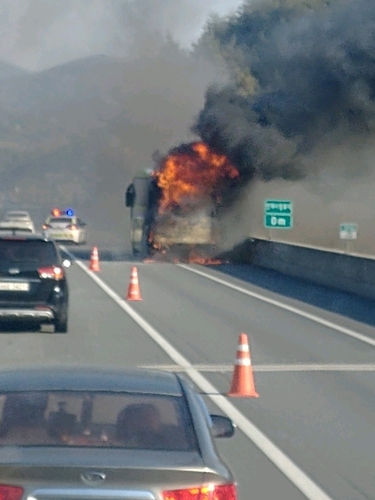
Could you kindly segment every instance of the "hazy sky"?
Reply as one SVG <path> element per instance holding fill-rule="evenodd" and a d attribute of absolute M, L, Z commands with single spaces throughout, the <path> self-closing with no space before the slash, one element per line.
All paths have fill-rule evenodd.
<path fill-rule="evenodd" d="M 197 39 L 209 15 L 214 12 L 223 15 L 232 13 L 242 4 L 242 0 L 0 0 L 0 59 L 33 70 L 38 70 L 73 59 L 99 53 L 121 55 L 131 52 L 131 46 L 140 31 L 170 33 L 183 47 L 189 47 L 193 41 Z"/>

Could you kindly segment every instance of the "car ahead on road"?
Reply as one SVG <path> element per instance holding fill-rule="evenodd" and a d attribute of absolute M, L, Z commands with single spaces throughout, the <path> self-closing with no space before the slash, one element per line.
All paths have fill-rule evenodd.
<path fill-rule="evenodd" d="M 0 224 L 3 227 L 7 227 L 27 228 L 31 230 L 31 232 L 35 232 L 35 227 L 29 213 L 25 211 L 15 211 L 7 211 L 4 216 Z"/>
<path fill-rule="evenodd" d="M 75 213 L 70 209 L 63 213 L 58 209 L 54 209 L 51 216 L 49 216 L 43 225 L 42 228 L 47 237 L 51 238 L 58 242 L 65 243 L 72 243 L 78 245 L 84 245 L 87 241 L 87 237 L 86 224 L 73 214 Z"/>
<path fill-rule="evenodd" d="M 231 437 L 234 432 L 234 425 L 227 417 L 216 415 L 210 416 L 200 397 L 186 380 L 176 374 L 151 370 L 106 370 L 77 367 L 54 367 L 0 371 L 0 404 L 2 411 L 0 426 L 0 492 L 3 498 L 13 500 L 29 499 L 141 500 L 237 500 L 236 487 L 230 468 L 220 459 L 213 437 Z"/>
<path fill-rule="evenodd" d="M 56 332 L 63 333 L 67 332 L 68 318 L 68 286 L 64 267 L 69 267 L 71 261 L 63 260 L 55 243 L 44 236 L 36 233 L 30 234 L 19 230 L 8 231 L 0 230 L 0 325 L 4 326 L 15 323 L 24 322 L 37 324 L 52 323 Z"/>

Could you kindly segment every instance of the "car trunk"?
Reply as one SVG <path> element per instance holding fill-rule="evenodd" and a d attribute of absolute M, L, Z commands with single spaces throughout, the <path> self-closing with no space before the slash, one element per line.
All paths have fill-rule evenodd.
<path fill-rule="evenodd" d="M 0 304 L 5 303 L 11 307 L 13 303 L 19 305 L 23 303 L 27 306 L 37 303 L 47 302 L 53 290 L 55 284 L 54 280 L 46 278 L 40 278 L 38 270 L 35 267 L 35 263 L 30 263 L 24 262 L 5 266 L 0 264 Z M 44 265 L 39 268 L 43 269 Z"/>
<path fill-rule="evenodd" d="M 47 234 L 51 237 L 55 239 L 70 239 L 72 235 L 72 227 L 75 226 L 73 218 L 64 217 L 66 218 L 58 218 L 50 220 L 48 224 L 49 226 L 47 229 Z"/>
<path fill-rule="evenodd" d="M 27 496 L 39 500 L 96 500 L 113 499 L 142 500 L 159 499 L 161 491 L 201 486 L 205 482 L 218 480 L 216 475 L 205 468 L 201 457 L 198 452 L 188 452 L 98 449 L 92 450 L 32 447 L 28 448 L 15 448 L 0 449 L 0 484 L 19 486 L 23 487 Z"/>

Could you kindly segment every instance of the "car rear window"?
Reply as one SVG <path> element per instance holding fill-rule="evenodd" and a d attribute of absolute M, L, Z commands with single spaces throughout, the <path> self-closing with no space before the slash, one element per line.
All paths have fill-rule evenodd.
<path fill-rule="evenodd" d="M 71 218 L 63 217 L 55 217 L 57 218 L 50 219 L 49 223 L 51 224 L 56 223 L 60 224 L 63 223 L 70 224 L 72 223 L 72 219 Z"/>
<path fill-rule="evenodd" d="M 25 219 L 29 219 L 29 215 L 23 212 L 12 212 L 5 215 L 5 218 L 12 219 L 20 219 L 18 218 Z"/>
<path fill-rule="evenodd" d="M 19 239 L 0 239 L 0 264 L 28 262 L 34 262 L 39 265 L 56 265 L 58 262 L 58 258 L 56 249 L 52 242 L 33 240 L 22 240 L 22 235 Z"/>
<path fill-rule="evenodd" d="M 56 391 L 34 392 L 27 391 L 0 394 L 0 410 L 1 414 L 0 433 L 0 446 L 53 446 L 76 447 L 109 447 L 153 450 L 190 451 L 197 449 L 191 418 L 182 397 L 127 393 L 95 392 L 66 392 Z"/>

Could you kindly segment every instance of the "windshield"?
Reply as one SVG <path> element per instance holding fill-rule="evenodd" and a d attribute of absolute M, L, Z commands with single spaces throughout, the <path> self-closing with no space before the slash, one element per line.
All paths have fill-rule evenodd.
<path fill-rule="evenodd" d="M 29 392 L 2 393 L 0 397 L 1 422 L 0 427 L 0 446 L 62 446 L 75 447 L 79 446 L 131 448 L 188 451 L 196 448 L 190 417 L 186 410 L 181 397 L 177 397 L 105 392 Z"/>
<path fill-rule="evenodd" d="M 72 224 L 72 219 L 67 217 L 55 217 L 57 218 L 50 219 L 49 222 L 50 225 L 57 224 Z"/>
<path fill-rule="evenodd" d="M 8 220 L 19 220 L 17 219 L 25 220 L 29 220 L 29 215 L 25 213 L 21 212 L 13 212 L 5 215 L 5 219 Z"/>

